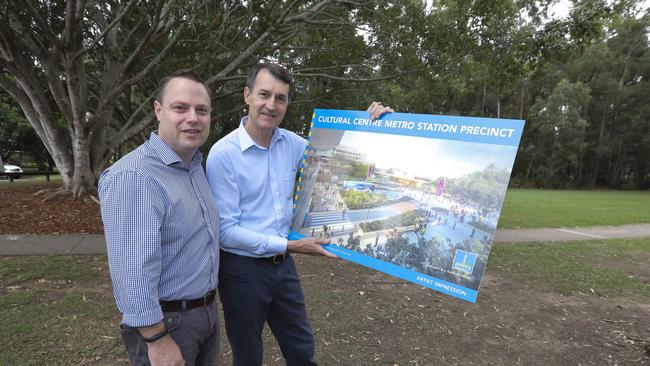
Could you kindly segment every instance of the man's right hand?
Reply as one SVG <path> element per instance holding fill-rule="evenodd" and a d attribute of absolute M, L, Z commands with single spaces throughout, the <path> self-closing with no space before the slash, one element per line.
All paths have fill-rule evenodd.
<path fill-rule="evenodd" d="M 391 107 L 387 106 L 383 106 L 382 102 L 375 102 L 373 101 L 367 109 L 367 110 L 370 114 L 371 120 L 375 121 L 373 120 L 380 118 L 383 114 L 391 112 L 390 113 L 394 112 L 394 111 Z"/>
<path fill-rule="evenodd" d="M 180 349 L 173 339 L 168 334 L 160 339 L 153 342 L 147 343 L 149 360 L 152 366 L 184 366 L 185 362 L 182 356 Z"/>
<path fill-rule="evenodd" d="M 333 258 L 337 258 L 337 256 L 325 250 L 322 245 L 329 243 L 329 240 L 321 238 L 307 237 L 297 240 L 289 240 L 287 244 L 287 253 L 301 253 L 309 255 L 322 256 Z"/>

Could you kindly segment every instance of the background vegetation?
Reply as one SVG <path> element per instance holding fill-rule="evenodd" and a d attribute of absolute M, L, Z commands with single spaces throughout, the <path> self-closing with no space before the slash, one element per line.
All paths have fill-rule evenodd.
<path fill-rule="evenodd" d="M 371 100 L 381 100 L 402 112 L 526 119 L 527 123 L 510 184 L 516 187 L 650 189 L 650 104 L 648 34 L 650 17 L 643 1 L 574 0 L 567 17 L 550 17 L 548 8 L 558 1 L 504 0 L 482 1 L 461 0 L 283 1 L 257 2 L 221 1 L 112 1 L 110 7 L 99 2 L 30 0 L 22 2 L 1 1 L 0 86 L 11 98 L 3 97 L 0 109 L 10 112 L 20 107 L 62 174 L 65 186 L 78 192 L 92 187 L 100 170 L 144 140 L 156 126 L 151 110 L 152 93 L 159 78 L 180 67 L 194 67 L 207 79 L 214 92 L 213 132 L 204 149 L 237 126 L 246 111 L 241 94 L 247 69 L 260 60 L 280 62 L 296 75 L 296 95 L 283 126 L 306 136 L 313 108 L 364 109 Z M 3 157 L 17 149 L 0 143 Z M 29 144 L 21 143 L 20 149 L 37 144 L 33 134 Z"/>

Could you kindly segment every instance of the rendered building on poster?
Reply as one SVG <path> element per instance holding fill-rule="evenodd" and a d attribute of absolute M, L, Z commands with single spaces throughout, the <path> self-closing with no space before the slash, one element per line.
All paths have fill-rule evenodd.
<path fill-rule="evenodd" d="M 316 110 L 297 190 L 291 237 L 312 236 L 329 238 L 332 244 L 326 248 L 341 257 L 471 302 L 475 301 L 498 221 L 524 122 L 511 120 L 391 113 L 376 121 L 369 121 L 367 112 L 355 111 Z"/>

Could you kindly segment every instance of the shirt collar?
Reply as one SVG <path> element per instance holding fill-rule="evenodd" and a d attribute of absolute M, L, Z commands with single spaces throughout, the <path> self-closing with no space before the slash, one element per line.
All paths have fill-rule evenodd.
<path fill-rule="evenodd" d="M 158 134 L 158 131 L 153 131 L 150 136 L 150 140 L 149 141 L 153 149 L 165 165 L 170 165 L 179 163 L 183 166 L 185 166 L 183 161 L 173 149 L 168 145 L 164 141 Z M 198 149 L 193 156 L 190 164 L 190 168 L 194 167 L 201 164 L 202 160 L 202 155 Z"/>
<path fill-rule="evenodd" d="M 240 148 L 242 152 L 248 149 L 252 146 L 256 146 L 257 147 L 264 150 L 268 150 L 273 147 L 275 143 L 284 137 L 284 131 L 276 127 L 273 132 L 273 133 L 269 149 L 266 148 L 257 144 L 248 133 L 244 127 L 248 120 L 248 116 L 244 116 L 241 120 L 240 125 L 238 129 L 238 134 L 239 138 Z"/>

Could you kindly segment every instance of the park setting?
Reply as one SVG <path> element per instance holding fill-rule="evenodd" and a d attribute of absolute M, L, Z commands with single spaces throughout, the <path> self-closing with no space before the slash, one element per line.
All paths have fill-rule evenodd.
<path fill-rule="evenodd" d="M 641 365 L 647 362 L 649 349 L 648 334 L 650 293 L 648 263 L 650 259 L 650 227 L 647 207 L 650 203 L 649 192 L 515 190 L 508 190 L 500 223 L 504 230 L 515 232 L 547 228 L 557 220 L 573 231 L 605 226 L 610 219 L 618 220 L 616 228 L 647 228 L 636 238 L 626 238 L 594 239 L 586 235 L 575 235 L 580 240 L 550 241 L 548 236 L 531 241 L 503 243 L 496 239 L 490 255 L 477 303 L 471 304 L 346 261 L 297 256 L 317 342 L 317 355 L 321 364 L 334 365 L 540 364 Z M 52 184 L 9 185 L 2 181 L 0 196 L 6 203 L 13 197 L 22 197 L 9 206 L 11 214 L 2 211 L 2 249 L 40 235 L 55 234 L 64 241 L 60 246 L 50 238 L 48 248 L 37 256 L 4 256 L 0 258 L 1 307 L 7 336 L 0 346 L 0 363 L 9 365 L 72 364 L 101 365 L 128 365 L 118 332 L 120 315 L 114 306 L 105 255 L 91 252 L 102 250 L 103 238 L 97 203 L 90 200 L 74 201 L 61 197 L 43 204 L 33 193 Z M 270 334 L 265 333 L 266 365 L 284 365 L 280 352 Z M 227 365 L 230 358 L 227 342 L 222 342 L 221 360 Z M 41 246 L 35 241 L 29 248 L 36 250 Z M 20 219 L 7 220 L 21 211 Z M 529 207 L 540 207 L 533 214 L 529 213 Z M 89 245 L 94 239 L 100 243 L 95 246 Z"/>
<path fill-rule="evenodd" d="M 210 196 L 212 177 L 225 177 L 222 167 L 204 175 L 211 147 L 244 125 L 241 117 L 252 116 L 261 96 L 247 78 L 248 70 L 261 63 L 280 64 L 294 77 L 291 92 L 281 96 L 286 110 L 279 127 L 296 134 L 292 138 L 331 142 L 336 131 L 337 144 L 311 144 L 304 153 L 305 171 L 288 166 L 277 173 L 282 203 L 290 217 L 292 198 L 307 197 L 295 203 L 292 230 L 421 273 L 457 282 L 480 293 L 473 303 L 349 261 L 293 253 L 315 342 L 315 360 L 322 365 L 650 365 L 650 3 L 645 0 L 492 0 L 336 0 L 254 1 L 175 0 L 55 1 L 0 1 L 0 311 L 4 336 L 0 342 L 0 365 L 130 365 L 120 330 L 123 314 L 116 305 L 108 229 L 100 176 L 170 125 L 163 108 L 169 85 L 158 82 L 178 70 L 190 68 L 201 76 L 202 84 L 190 79 L 202 94 L 192 106 L 203 123 L 188 132 L 194 166 L 191 196 Z M 423 138 L 310 128 L 315 109 L 368 112 L 380 101 L 395 111 L 387 115 L 415 114 L 446 118 L 526 121 L 515 147 L 455 141 L 422 144 Z M 263 328 L 263 365 L 286 365 L 285 356 L 268 325 Z M 220 333 L 218 364 L 230 365 L 236 357 L 227 337 L 222 301 L 216 300 Z M 183 217 L 189 225 L 220 219 L 202 200 L 199 220 Z M 475 263 L 476 277 L 464 271 L 462 255 L 479 253 Z M 127 203 L 144 197 L 126 189 L 112 197 Z M 136 230 L 152 220 L 153 215 L 134 218 Z M 133 192 L 148 192 L 146 184 L 134 184 Z M 243 173 L 252 175 L 263 169 L 259 163 Z M 212 226 L 201 233 L 215 239 Z"/>

